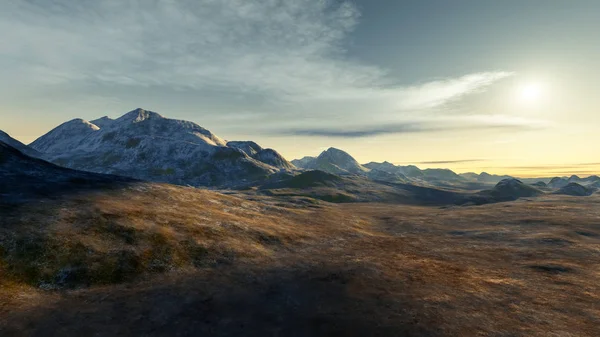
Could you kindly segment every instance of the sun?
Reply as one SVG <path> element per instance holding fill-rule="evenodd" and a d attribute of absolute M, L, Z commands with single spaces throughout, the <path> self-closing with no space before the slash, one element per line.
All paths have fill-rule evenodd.
<path fill-rule="evenodd" d="M 541 84 L 534 82 L 524 84 L 518 88 L 518 93 L 519 97 L 522 101 L 526 102 L 533 103 L 539 102 L 543 94 L 543 88 Z"/>

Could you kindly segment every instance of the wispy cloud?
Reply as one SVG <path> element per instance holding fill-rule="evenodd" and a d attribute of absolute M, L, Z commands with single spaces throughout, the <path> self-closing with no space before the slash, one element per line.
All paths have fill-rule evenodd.
<path fill-rule="evenodd" d="M 487 160 L 479 159 L 463 159 L 461 160 L 456 160 L 436 161 L 426 161 L 415 163 L 418 164 L 423 164 L 427 165 L 432 164 L 451 164 L 466 163 L 483 162 Z"/>
<path fill-rule="evenodd" d="M 167 0 L 145 1 L 121 0 L 87 1 L 58 0 L 36 1 L 9 1 L 0 2 L 0 75 L 43 85 L 74 85 L 94 83 L 111 86 L 184 88 L 190 90 L 219 89 L 223 92 L 238 92 L 263 95 L 272 101 L 301 102 L 360 102 L 375 111 L 411 111 L 434 108 L 477 92 L 513 74 L 505 71 L 481 72 L 458 77 L 431 81 L 413 85 L 401 84 L 389 78 L 385 69 L 348 60 L 343 45 L 347 37 L 359 23 L 361 13 L 350 2 L 329 0 L 289 0 L 275 1 L 253 0 Z M 363 136 L 372 134 L 433 131 L 432 127 L 413 125 L 398 125 L 391 127 L 337 134 L 337 136 Z M 336 136 L 336 132 L 317 130 L 311 133 Z M 326 109 L 322 107 L 315 114 L 322 113 Z M 299 130 L 299 134 L 312 132 Z"/>
<path fill-rule="evenodd" d="M 486 130 L 500 129 L 513 130 L 533 130 L 546 127 L 549 125 L 542 121 L 525 119 L 494 115 L 495 116 L 470 116 L 447 118 L 439 118 L 435 120 L 423 120 L 416 122 L 399 123 L 351 128 L 292 128 L 273 131 L 273 133 L 282 135 L 305 136 L 328 137 L 353 138 L 358 138 L 392 134 L 428 133 L 433 132 Z"/>

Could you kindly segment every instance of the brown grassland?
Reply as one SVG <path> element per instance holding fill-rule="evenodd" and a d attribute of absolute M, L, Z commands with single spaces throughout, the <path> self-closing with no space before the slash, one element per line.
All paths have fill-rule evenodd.
<path fill-rule="evenodd" d="M 160 184 L 140 183 L 118 189 L 90 191 L 0 207 L 0 336 L 203 336 L 307 336 L 324 335 L 357 336 L 600 336 L 600 194 L 589 197 L 549 196 L 481 206 L 453 207 L 428 207 L 375 203 L 332 204 L 303 197 L 269 197 L 246 194 L 227 194 Z"/>

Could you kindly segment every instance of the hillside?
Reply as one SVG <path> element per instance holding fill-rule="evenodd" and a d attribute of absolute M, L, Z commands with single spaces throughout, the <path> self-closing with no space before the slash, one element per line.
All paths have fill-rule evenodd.
<path fill-rule="evenodd" d="M 0 142 L 2 142 L 12 147 L 29 156 L 35 157 L 37 158 L 41 156 L 39 152 L 28 146 L 13 138 L 8 134 L 0 130 Z"/>

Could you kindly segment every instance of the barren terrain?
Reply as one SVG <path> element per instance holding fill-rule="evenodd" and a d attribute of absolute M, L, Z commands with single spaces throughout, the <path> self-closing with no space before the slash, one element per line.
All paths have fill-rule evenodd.
<path fill-rule="evenodd" d="M 0 311 L 0 336 L 53 336 L 76 335 L 113 336 L 145 335 L 286 336 L 330 335 L 445 336 L 600 336 L 600 287 L 597 282 L 600 270 L 600 197 L 549 196 L 481 206 L 427 207 L 371 203 L 332 204 L 303 197 L 278 198 L 231 193 L 227 195 L 197 189 L 145 183 L 131 183 L 119 188 L 91 190 L 55 195 L 19 205 L 3 205 L 0 221 L 1 268 Z"/>

